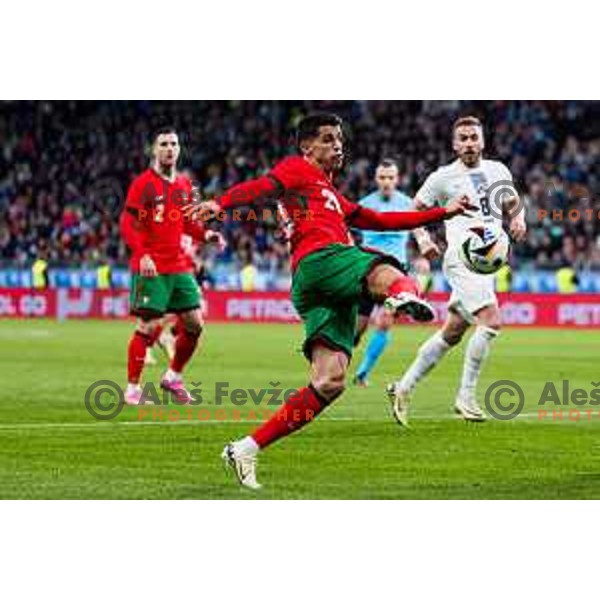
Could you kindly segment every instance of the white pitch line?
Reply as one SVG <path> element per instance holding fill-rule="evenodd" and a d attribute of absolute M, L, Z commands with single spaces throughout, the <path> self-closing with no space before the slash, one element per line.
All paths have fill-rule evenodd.
<path fill-rule="evenodd" d="M 73 429 L 102 428 L 110 429 L 116 426 L 135 426 L 164 425 L 168 426 L 181 425 L 190 425 L 194 426 L 228 424 L 259 424 L 265 421 L 257 419 L 248 420 L 240 418 L 241 419 L 209 420 L 190 419 L 172 420 L 107 421 L 74 422 L 56 423 L 51 422 L 41 423 L 0 423 L 0 430 L 12 430 L 59 429 Z M 586 414 L 582 412 L 579 422 L 568 418 L 568 411 L 564 411 L 564 419 L 553 420 L 550 415 L 543 419 L 539 419 L 538 413 L 522 413 L 515 418 L 522 420 L 533 420 L 545 423 L 554 423 L 558 424 L 565 423 L 592 422 L 597 419 L 600 424 L 600 418 L 588 419 Z M 323 417 L 318 421 L 327 422 L 351 422 L 374 423 L 385 423 L 387 419 L 370 419 L 354 417 Z M 416 421 L 462 421 L 458 415 L 416 415 L 410 419 Z M 494 418 L 488 418 L 488 422 L 495 422 Z"/>

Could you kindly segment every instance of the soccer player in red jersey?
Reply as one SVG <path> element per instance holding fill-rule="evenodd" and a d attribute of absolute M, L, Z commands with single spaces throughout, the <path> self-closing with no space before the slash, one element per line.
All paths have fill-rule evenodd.
<path fill-rule="evenodd" d="M 333 177 L 344 163 L 342 120 L 333 114 L 316 114 L 305 117 L 298 125 L 297 142 L 300 155 L 283 159 L 265 176 L 235 186 L 217 200 L 223 209 L 251 203 L 261 198 L 278 198 L 288 213 L 292 226 L 290 239 L 293 271 L 292 300 L 305 325 L 304 353 L 311 364 L 310 383 L 285 402 L 272 418 L 260 426 L 250 435 L 225 447 L 222 457 L 233 468 L 241 484 L 255 490 L 260 487 L 256 479 L 256 458 L 258 451 L 298 429 L 311 420 L 343 392 L 346 372 L 352 354 L 359 299 L 366 294 L 395 313 L 404 312 L 417 321 L 430 321 L 434 316 L 431 306 L 420 297 L 416 283 L 406 275 L 393 257 L 355 247 L 349 232 L 349 226 L 373 230 L 411 229 L 458 215 L 470 208 L 464 199 L 453 200 L 444 207 L 420 212 L 397 212 L 379 213 L 348 201 L 334 188 Z"/>
<path fill-rule="evenodd" d="M 180 152 L 179 138 L 175 129 L 168 127 L 156 131 L 152 138 L 152 165 L 132 182 L 120 220 L 121 233 L 131 252 L 130 264 L 132 279 L 130 306 L 132 314 L 139 317 L 136 329 L 129 342 L 128 355 L 128 385 L 124 399 L 129 404 L 139 404 L 142 399 L 140 380 L 147 348 L 155 341 L 157 328 L 166 312 L 179 314 L 183 326 L 175 342 L 175 352 L 168 369 L 161 380 L 161 387 L 169 391 L 179 403 L 189 402 L 191 398 L 183 383 L 182 372 L 195 350 L 203 327 L 203 321 L 200 309 L 200 293 L 193 275 L 193 265 L 182 246 L 182 236 L 186 234 L 201 242 L 213 240 L 215 234 L 206 229 L 196 210 L 192 211 L 192 184 L 189 178 L 178 173 L 176 168 Z M 205 203 L 206 208 L 218 208 L 212 203 Z"/>

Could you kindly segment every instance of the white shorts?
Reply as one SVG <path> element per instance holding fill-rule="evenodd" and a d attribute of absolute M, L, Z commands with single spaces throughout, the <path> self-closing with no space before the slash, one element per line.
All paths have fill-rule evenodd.
<path fill-rule="evenodd" d="M 495 275 L 485 275 L 474 273 L 468 269 L 458 255 L 458 250 L 449 248 L 444 256 L 443 272 L 452 290 L 448 308 L 457 313 L 470 323 L 475 323 L 474 314 L 484 307 L 498 304 L 495 292 Z"/>

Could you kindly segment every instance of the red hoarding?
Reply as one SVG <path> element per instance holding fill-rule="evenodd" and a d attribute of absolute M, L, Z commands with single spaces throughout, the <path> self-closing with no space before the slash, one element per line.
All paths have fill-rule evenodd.
<path fill-rule="evenodd" d="M 28 318 L 43 317 L 61 319 L 84 318 L 119 319 L 128 317 L 128 290 L 97 291 L 93 290 L 71 290 L 67 289 L 39 291 L 28 289 L 5 289 L 0 289 L 0 318 Z M 600 327 L 600 295 L 592 294 L 499 294 L 504 324 L 509 325 L 557 327 Z M 293 323 L 300 322 L 287 292 L 225 292 L 209 291 L 205 293 L 208 304 L 207 321 Z M 447 294 L 437 293 L 428 296 L 437 312 L 436 322 L 442 322 L 446 314 Z"/>

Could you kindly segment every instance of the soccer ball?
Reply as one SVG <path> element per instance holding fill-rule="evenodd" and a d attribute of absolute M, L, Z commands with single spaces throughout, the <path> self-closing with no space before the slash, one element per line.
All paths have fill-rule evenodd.
<path fill-rule="evenodd" d="M 481 274 L 492 274 L 498 271 L 507 262 L 510 249 L 510 241 L 508 236 L 501 227 L 487 227 L 481 226 L 471 228 L 462 242 L 460 246 L 460 254 L 463 261 L 469 270 Z"/>

